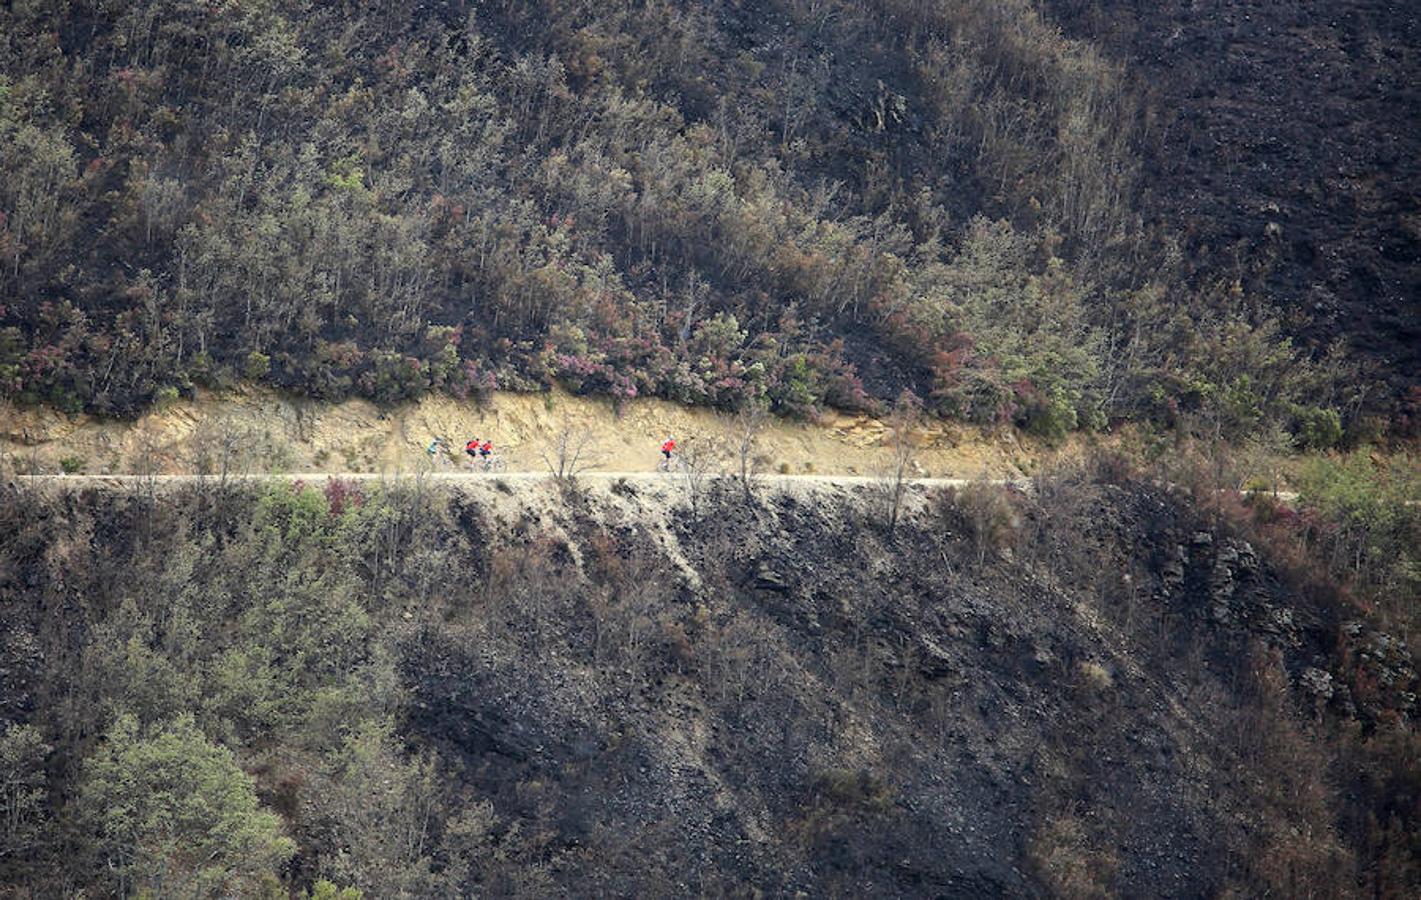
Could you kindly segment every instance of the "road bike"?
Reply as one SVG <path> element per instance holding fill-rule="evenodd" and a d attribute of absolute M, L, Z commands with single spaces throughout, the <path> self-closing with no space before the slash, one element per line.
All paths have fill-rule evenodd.
<path fill-rule="evenodd" d="M 502 472 L 506 470 L 506 463 L 502 456 L 494 454 L 482 459 L 478 466 L 479 470 L 486 473 L 498 472 Z"/>
<path fill-rule="evenodd" d="M 428 472 L 433 472 L 451 468 L 454 464 L 448 457 L 442 443 L 433 449 L 426 448 L 425 453 L 425 460 Z"/>
<path fill-rule="evenodd" d="M 667 458 L 663 456 L 662 460 L 657 463 L 657 472 L 667 474 L 674 474 L 684 472 L 686 467 L 683 459 L 679 456 L 674 456 Z"/>
<path fill-rule="evenodd" d="M 471 458 L 464 462 L 463 467 L 466 471 L 485 473 L 502 472 L 506 470 L 506 463 L 502 456 L 496 454 L 492 454 L 486 457 Z"/>

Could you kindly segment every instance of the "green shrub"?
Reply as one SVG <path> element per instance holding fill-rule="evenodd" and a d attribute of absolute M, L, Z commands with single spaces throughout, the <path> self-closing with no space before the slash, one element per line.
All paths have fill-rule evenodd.
<path fill-rule="evenodd" d="M 1064 438 L 1068 433 L 1076 429 L 1078 422 L 1075 406 L 1061 392 L 1050 395 L 1039 395 L 1026 405 L 1021 421 L 1028 432 L 1051 441 L 1057 441 Z"/>
<path fill-rule="evenodd" d="M 282 834 L 280 818 L 260 806 L 252 777 L 245 773 L 230 750 L 211 743 L 189 715 L 181 716 L 168 725 L 144 730 L 132 715 L 121 716 L 97 751 L 85 761 L 77 808 L 88 834 L 96 835 L 99 855 L 120 892 L 130 884 L 141 894 L 161 894 L 171 883 L 189 884 L 193 895 L 251 895 L 264 874 L 277 872 L 295 854 L 296 844 Z"/>
<path fill-rule="evenodd" d="M 1377 443 L 1387 431 L 1387 423 L 1382 417 L 1371 415 L 1363 415 L 1352 418 L 1345 427 L 1344 444 L 1349 447 L 1355 447 Z"/>
<path fill-rule="evenodd" d="M 208 387 L 216 387 L 216 365 L 211 355 L 205 351 L 199 351 L 190 358 L 186 372 L 188 377 L 195 383 Z"/>
<path fill-rule="evenodd" d="M 60 458 L 59 464 L 64 474 L 69 475 L 77 474 L 83 471 L 86 465 L 84 458 L 74 455 L 70 455 Z"/>
<path fill-rule="evenodd" d="M 309 896 L 311 900 L 362 900 L 363 894 L 359 889 L 351 887 L 339 888 L 333 883 L 325 880 L 318 880 L 314 885 Z"/>
<path fill-rule="evenodd" d="M 1322 517 L 1322 523 L 1306 529 L 1316 559 L 1327 566 L 1334 575 L 1350 578 L 1354 587 L 1410 629 L 1421 628 L 1421 544 L 1421 476 L 1410 461 L 1399 465 L 1379 463 L 1361 450 L 1340 459 L 1315 458 L 1302 467 L 1297 476 L 1300 505 Z"/>
<path fill-rule="evenodd" d="M 1340 444 L 1344 435 L 1344 431 L 1340 414 L 1335 409 L 1315 407 L 1295 407 L 1294 412 L 1295 423 L 1294 433 L 1299 445 L 1305 449 L 1324 450 L 1335 448 Z"/>
<path fill-rule="evenodd" d="M 804 355 L 797 355 L 787 362 L 780 377 L 768 393 L 776 411 L 796 418 L 810 418 L 815 414 L 819 398 L 818 373 L 812 368 Z"/>
<path fill-rule="evenodd" d="M 246 356 L 243 368 L 243 376 L 249 380 L 258 380 L 269 374 L 271 361 L 269 356 L 254 350 Z"/>

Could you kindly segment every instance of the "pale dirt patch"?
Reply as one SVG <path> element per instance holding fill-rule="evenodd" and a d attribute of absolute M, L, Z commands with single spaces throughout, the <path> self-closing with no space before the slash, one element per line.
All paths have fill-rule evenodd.
<path fill-rule="evenodd" d="M 132 423 L 65 415 L 52 410 L 0 407 L 0 454 L 11 471 L 38 474 L 59 473 L 61 459 L 89 474 L 114 474 L 153 470 L 174 474 L 211 470 L 225 461 L 230 472 L 405 473 L 428 468 L 424 448 L 433 436 L 444 437 L 451 447 L 446 467 L 454 471 L 464 463 L 462 444 L 473 436 L 492 440 L 510 472 L 545 472 L 541 451 L 561 429 L 585 430 L 593 436 L 595 469 L 622 472 L 654 472 L 661 440 L 670 435 L 683 445 L 710 446 L 717 458 L 715 469 L 732 469 L 733 417 L 662 400 L 640 399 L 627 403 L 618 416 L 609 400 L 565 394 L 496 394 L 485 406 L 440 395 L 385 410 L 359 398 L 334 404 L 283 395 L 267 389 L 246 388 L 219 395 L 201 393 L 196 400 L 175 402 Z M 830 412 L 814 423 L 771 419 L 760 438 L 758 471 L 769 475 L 874 475 L 889 468 L 889 426 L 871 417 Z M 914 477 L 1015 478 L 1064 453 L 1007 432 L 992 434 L 970 427 L 935 422 L 912 435 L 917 448 Z"/>

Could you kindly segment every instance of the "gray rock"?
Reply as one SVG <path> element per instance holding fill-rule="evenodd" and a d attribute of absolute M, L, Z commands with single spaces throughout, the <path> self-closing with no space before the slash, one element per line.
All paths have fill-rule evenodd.
<path fill-rule="evenodd" d="M 1329 700 L 1334 696 L 1333 677 L 1329 672 L 1313 667 L 1309 667 L 1302 670 L 1299 676 L 1299 683 L 1303 690 L 1323 701 Z"/>
<path fill-rule="evenodd" d="M 790 587 L 786 579 L 763 562 L 756 566 L 754 573 L 754 585 L 756 589 L 781 593 L 789 592 Z"/>
<path fill-rule="evenodd" d="M 925 635 L 919 635 L 918 666 L 920 672 L 928 679 L 939 679 L 951 674 L 955 668 L 953 660 L 947 651 L 933 639 Z"/>

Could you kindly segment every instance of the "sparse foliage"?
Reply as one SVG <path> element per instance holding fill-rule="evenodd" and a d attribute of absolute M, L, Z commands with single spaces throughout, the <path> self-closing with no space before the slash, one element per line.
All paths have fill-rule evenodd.
<path fill-rule="evenodd" d="M 970 543 L 977 567 L 985 566 L 991 557 L 1009 548 L 1018 525 L 1018 516 L 1008 499 L 1007 488 L 982 480 L 957 488 L 948 488 L 943 495 L 944 510 L 948 513 L 955 529 L 964 534 Z"/>
<path fill-rule="evenodd" d="M 0 872 L 19 873 L 38 868 L 33 864 L 47 842 L 53 838 L 47 794 L 46 760 L 53 748 L 44 742 L 38 729 L 31 725 L 14 724 L 0 730 Z"/>
<path fill-rule="evenodd" d="M 736 475 L 747 502 L 753 499 L 754 478 L 762 461 L 759 451 L 760 436 L 768 421 L 768 412 L 764 404 L 752 404 L 738 412 L 732 422 L 730 432 L 730 445 L 733 449 Z"/>
<path fill-rule="evenodd" d="M 677 452 L 677 466 L 674 470 L 674 476 L 684 489 L 693 519 L 699 520 L 706 497 L 708 487 L 720 472 L 721 462 L 715 448 L 707 442 L 693 438 L 685 441 Z"/>
<path fill-rule="evenodd" d="M 1407 884 L 1413 816 L 1393 798 L 1416 772 L 1405 653 L 1329 582 L 1299 581 L 1271 537 L 1238 534 L 1155 479 L 1115 469 L 1105 485 L 1069 468 L 1032 495 L 989 484 L 942 496 L 933 515 L 899 518 L 891 545 L 857 529 L 866 499 L 813 485 L 750 508 L 727 492 L 707 491 L 698 514 L 664 522 L 666 491 L 490 492 L 488 499 L 397 484 L 235 485 L 218 516 L 204 492 L 162 491 L 155 503 L 105 490 L 73 493 L 58 517 L 52 492 L 10 491 L 0 509 L 0 710 L 32 721 L 0 730 L 2 838 L 28 847 L 26 861 L 0 851 L 0 885 L 35 892 L 330 893 L 340 884 L 369 895 L 664 893 L 689 877 L 684 861 L 724 842 L 685 823 L 753 813 L 768 822 L 755 870 L 762 881 L 860 893 L 906 867 L 948 884 L 959 863 L 954 816 L 1033 816 L 1027 837 L 982 835 L 1011 866 L 992 870 L 1017 893 L 1112 890 L 1123 872 L 1156 886 L 1306 892 L 1309 885 Z M 1097 790 L 1102 758 L 1119 777 L 1183 785 L 1163 756 L 1190 759 L 1189 785 L 1208 785 L 1208 803 L 1156 808 Z M 993 754 L 1014 808 L 942 788 L 942 760 L 963 752 Z M 709 853 L 695 875 L 701 887 L 743 882 L 746 862 Z M 712 778 L 741 786 L 712 807 L 693 789 Z M 1228 596 L 1260 612 L 1257 623 L 1212 612 Z M 1223 872 L 1197 863 L 1241 846 L 1249 858 Z M 1303 684 L 1332 686 L 1334 700 L 1294 701 Z M 1172 836 L 1165 847 L 1129 839 L 1147 826 Z M 1335 827 L 1339 810 L 1357 821 L 1386 814 L 1360 831 Z M 1261 655 L 1231 652 L 1259 635 L 1273 649 Z M 1362 622 L 1360 637 L 1329 622 Z"/>
<path fill-rule="evenodd" d="M 544 464 L 554 479 L 565 484 L 575 481 L 578 476 L 599 465 L 595 434 L 588 428 L 564 421 L 555 431 L 540 453 Z"/>
<path fill-rule="evenodd" d="M 886 440 L 891 452 L 888 463 L 876 476 L 874 486 L 882 508 L 883 520 L 891 536 L 897 526 L 903 511 L 905 497 L 914 472 L 916 451 L 914 430 L 920 425 L 921 411 L 915 398 L 906 396 L 899 399 L 889 424 Z"/>

